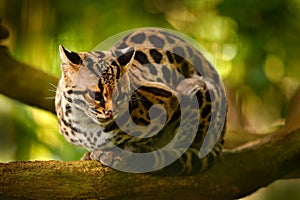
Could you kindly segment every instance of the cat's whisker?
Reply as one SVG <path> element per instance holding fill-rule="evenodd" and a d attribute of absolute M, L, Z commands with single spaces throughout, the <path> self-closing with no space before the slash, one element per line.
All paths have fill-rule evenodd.
<path fill-rule="evenodd" d="M 51 100 L 55 100 L 55 96 L 51 96 L 53 97 L 46 97 L 43 99 Z"/>
<path fill-rule="evenodd" d="M 57 89 L 57 86 L 51 83 L 49 83 L 50 87 L 48 90 L 48 91 L 53 92 L 55 93 Z"/>

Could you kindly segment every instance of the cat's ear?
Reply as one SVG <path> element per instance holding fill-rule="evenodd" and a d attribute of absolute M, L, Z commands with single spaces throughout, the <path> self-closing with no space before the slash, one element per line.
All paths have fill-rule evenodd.
<path fill-rule="evenodd" d="M 61 45 L 59 47 L 60 55 L 62 62 L 62 63 L 61 67 L 64 75 L 72 80 L 74 79 L 76 74 L 79 70 L 81 65 L 84 58 L 87 54 L 86 52 L 82 52 L 78 53 L 71 51 L 68 50 Z"/>
<path fill-rule="evenodd" d="M 134 47 L 130 47 L 120 50 L 116 50 L 116 54 L 118 57 L 117 59 L 119 64 L 126 69 L 131 66 L 132 63 L 134 59 L 135 54 L 135 50 Z"/>
<path fill-rule="evenodd" d="M 86 54 L 85 52 L 83 53 L 78 53 L 71 51 L 70 51 L 62 46 L 63 45 L 59 45 L 60 56 L 63 63 L 68 64 L 79 65 L 83 62 L 82 61 Z"/>

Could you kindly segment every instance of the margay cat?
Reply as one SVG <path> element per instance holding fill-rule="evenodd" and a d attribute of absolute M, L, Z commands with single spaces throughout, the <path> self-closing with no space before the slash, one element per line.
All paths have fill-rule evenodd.
<path fill-rule="evenodd" d="M 90 151 L 82 159 L 98 160 L 105 165 L 118 168 L 118 163 L 127 164 L 132 172 L 141 172 L 141 168 L 151 165 L 168 166 L 158 171 L 167 174 L 191 174 L 207 169 L 219 155 L 222 149 L 225 127 L 221 119 L 222 112 L 216 112 L 220 109 L 224 111 L 225 96 L 221 81 L 217 73 L 199 51 L 178 36 L 159 28 L 145 28 L 136 30 L 126 36 L 108 51 L 97 51 L 76 53 L 67 50 L 60 45 L 62 75 L 57 88 L 55 104 L 61 133 L 70 143 L 83 146 Z M 155 152 L 143 162 L 128 164 L 131 160 L 130 156 L 114 151 L 113 147 L 118 147 L 126 152 L 141 153 Z M 211 151 L 203 158 L 199 157 L 200 149 L 210 125 L 210 132 L 205 144 L 211 147 Z M 175 137 L 175 144 L 167 151 L 160 152 L 156 151 L 164 147 Z M 175 158 L 176 161 L 169 165 L 166 158 Z M 193 97 L 197 98 L 196 107 L 192 106 Z M 156 170 L 161 168 L 150 167 L 147 171 Z M 152 105 L 161 104 L 164 109 Z M 187 140 L 189 145 L 184 148 Z M 195 135 L 190 134 L 195 131 Z"/>

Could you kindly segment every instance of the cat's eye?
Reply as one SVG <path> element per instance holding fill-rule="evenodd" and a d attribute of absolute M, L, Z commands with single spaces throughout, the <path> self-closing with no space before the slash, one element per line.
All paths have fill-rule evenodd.
<path fill-rule="evenodd" d="M 100 102 L 102 106 L 103 104 L 104 106 L 104 99 L 102 93 L 98 92 L 95 92 L 95 100 Z"/>
<path fill-rule="evenodd" d="M 102 93 L 97 91 L 93 92 L 95 91 L 90 91 L 89 94 L 94 100 L 100 102 L 101 105 L 104 106 L 104 99 Z"/>

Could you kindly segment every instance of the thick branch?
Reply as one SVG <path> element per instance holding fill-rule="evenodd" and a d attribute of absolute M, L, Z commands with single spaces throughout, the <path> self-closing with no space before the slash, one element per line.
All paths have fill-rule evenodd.
<path fill-rule="evenodd" d="M 103 166 L 95 161 L 85 161 L 63 162 L 56 161 L 34 162 L 16 162 L 4 164 L 0 164 L 0 197 L 7 198 L 30 198 L 39 199 L 68 198 L 133 199 L 201 199 L 230 199 L 242 197 L 253 192 L 261 187 L 265 186 L 293 171 L 300 167 L 300 129 L 295 131 L 283 133 L 275 133 L 264 138 L 235 150 L 224 153 L 221 160 L 204 173 L 188 177 L 159 177 L 151 175 L 125 173 L 113 170 Z"/>
<path fill-rule="evenodd" d="M 52 112 L 53 113 L 55 112 L 53 99 L 48 98 L 55 96 L 54 92 L 50 90 L 50 84 L 56 85 L 59 79 L 32 67 L 25 64 L 19 62 L 12 58 L 9 53 L 7 48 L 3 46 L 0 46 L 0 73 L 1 77 L 0 84 L 0 93 L 20 101 L 29 105 L 38 107 Z"/>

